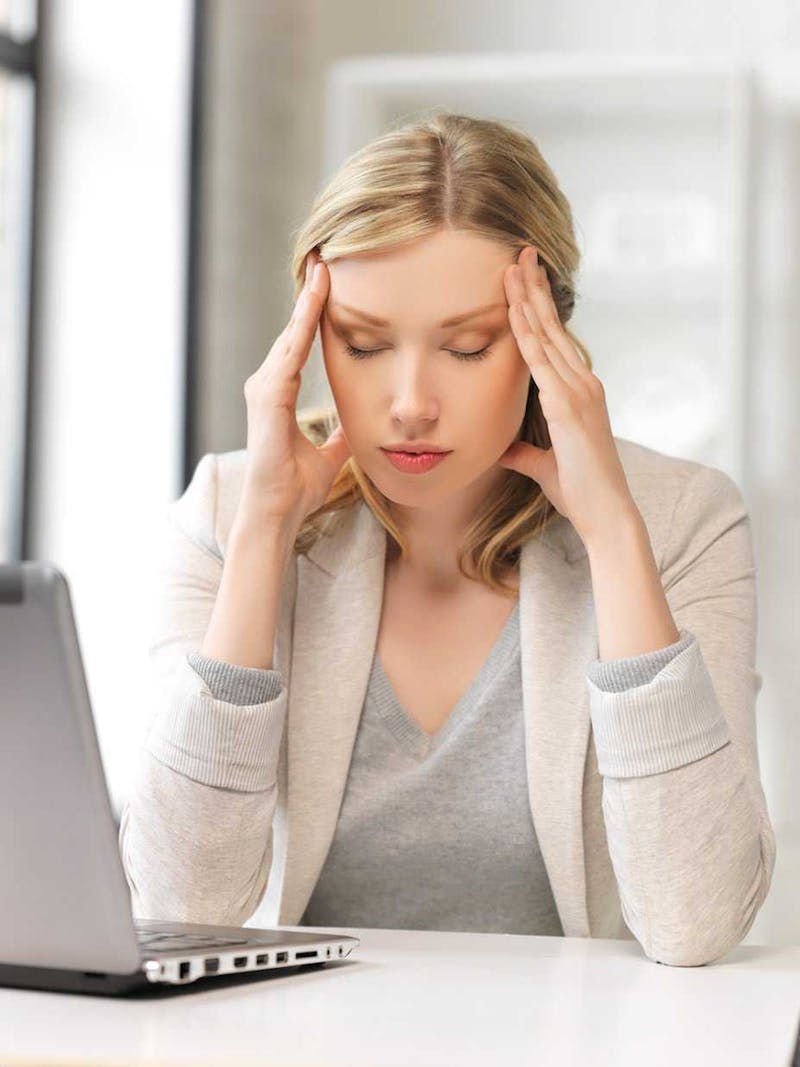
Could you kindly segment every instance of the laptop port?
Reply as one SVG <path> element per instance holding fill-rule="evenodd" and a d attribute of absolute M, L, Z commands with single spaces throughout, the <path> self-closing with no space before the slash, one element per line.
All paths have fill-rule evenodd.
<path fill-rule="evenodd" d="M 219 968 L 219 958 L 207 958 L 205 961 L 205 974 L 213 974 L 218 972 Z"/>
<path fill-rule="evenodd" d="M 331 950 L 330 947 L 327 947 L 326 950 L 326 957 L 329 958 L 330 958 L 331 954 Z"/>
<path fill-rule="evenodd" d="M 190 961 L 181 961 L 179 967 L 179 976 L 181 980 L 189 976 L 190 970 Z"/>
<path fill-rule="evenodd" d="M 247 956 L 238 956 L 234 958 L 233 962 L 235 968 L 244 968 L 247 964 Z"/>
<path fill-rule="evenodd" d="M 311 958 L 315 958 L 318 954 L 318 950 L 308 951 L 295 951 L 295 959 Z"/>
<path fill-rule="evenodd" d="M 338 954 L 340 957 L 343 956 L 343 946 L 340 945 L 338 948 Z"/>
<path fill-rule="evenodd" d="M 264 953 L 256 955 L 256 965 L 266 965 L 268 962 L 268 953 Z"/>
<path fill-rule="evenodd" d="M 286 963 L 288 960 L 288 952 L 285 951 L 276 953 L 276 963 Z"/>

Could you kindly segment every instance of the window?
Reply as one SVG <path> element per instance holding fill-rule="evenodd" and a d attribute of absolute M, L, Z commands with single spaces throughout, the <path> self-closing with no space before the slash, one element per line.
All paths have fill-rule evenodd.
<path fill-rule="evenodd" d="M 22 559 L 24 524 L 25 446 L 29 366 L 34 198 L 36 123 L 36 72 L 38 5 L 36 0 L 0 0 L 0 560 Z"/>

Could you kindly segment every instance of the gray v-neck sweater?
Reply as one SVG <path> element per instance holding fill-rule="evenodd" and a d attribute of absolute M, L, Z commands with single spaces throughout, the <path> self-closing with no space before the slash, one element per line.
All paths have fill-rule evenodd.
<path fill-rule="evenodd" d="M 373 660 L 342 803 L 331 847 L 300 924 L 308 925 L 563 935 L 562 928 L 530 814 L 526 770 L 520 651 L 519 600 L 489 654 L 442 727 L 431 737 L 410 717 L 398 701 L 377 656 Z M 258 703 L 276 696 L 283 683 L 278 671 L 240 667 L 190 653 L 188 662 L 204 678 L 215 697 L 239 704 Z M 616 691 L 646 683 L 696 638 L 684 630 L 679 641 L 669 647 L 637 657 L 590 664 L 589 676 L 601 687 Z"/>
<path fill-rule="evenodd" d="M 331 847 L 301 923 L 317 926 L 344 926 L 564 935 L 530 815 L 525 765 L 518 613 L 518 603 L 484 663 L 442 727 L 432 737 L 410 718 L 397 699 L 377 657 L 373 664 L 342 804 Z"/>

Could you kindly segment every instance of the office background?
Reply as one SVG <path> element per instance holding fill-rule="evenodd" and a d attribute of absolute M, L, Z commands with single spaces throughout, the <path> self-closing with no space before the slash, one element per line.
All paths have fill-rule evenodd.
<path fill-rule="evenodd" d="M 152 708 L 147 648 L 163 517 L 204 453 L 245 447 L 244 380 L 264 358 L 291 309 L 290 242 L 318 188 L 344 157 L 388 123 L 435 105 L 524 123 L 555 170 L 573 207 L 584 259 L 573 326 L 588 345 L 605 384 L 615 434 L 726 469 L 742 487 L 752 518 L 759 584 L 758 733 L 762 778 L 779 844 L 772 890 L 744 943 L 800 943 L 800 915 L 794 905 L 800 883 L 800 729 L 797 718 L 800 571 L 798 485 L 793 461 L 798 451 L 800 235 L 800 10 L 793 2 L 519 2 L 315 0 L 146 0 L 134 5 L 115 0 L 1 0 L 0 5 L 0 252 L 0 559 L 51 559 L 69 576 L 113 806 L 119 813 Z M 317 344 L 302 381 L 301 407 L 330 398 Z"/>

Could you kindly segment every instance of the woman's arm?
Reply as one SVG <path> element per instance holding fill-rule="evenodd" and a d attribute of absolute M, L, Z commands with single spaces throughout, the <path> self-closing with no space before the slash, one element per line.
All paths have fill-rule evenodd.
<path fill-rule="evenodd" d="M 690 476 L 677 503 L 661 575 L 666 598 L 679 630 L 695 637 L 647 683 L 621 691 L 597 682 L 597 668 L 613 672 L 623 661 L 595 662 L 587 675 L 593 734 L 603 786 L 603 808 L 610 854 L 618 883 L 624 919 L 650 959 L 681 966 L 702 965 L 723 956 L 745 937 L 768 891 L 776 857 L 775 840 L 758 771 L 755 704 L 762 680 L 755 667 L 757 609 L 755 571 L 749 519 L 739 488 L 724 472 L 703 465 Z"/>
<path fill-rule="evenodd" d="M 217 462 L 213 453 L 202 458 L 185 493 L 171 508 L 167 526 L 164 563 L 159 572 L 159 612 L 150 651 L 156 704 L 132 789 L 121 816 L 120 845 L 136 916 L 190 922 L 241 925 L 253 914 L 266 888 L 272 857 L 272 825 L 277 795 L 277 767 L 287 708 L 287 690 L 282 677 L 266 661 L 263 668 L 252 667 L 252 633 L 274 635 L 287 557 L 287 547 L 243 522 L 231 538 L 224 562 L 215 538 Z M 200 653 L 204 651 L 231 657 L 231 663 Z"/>

